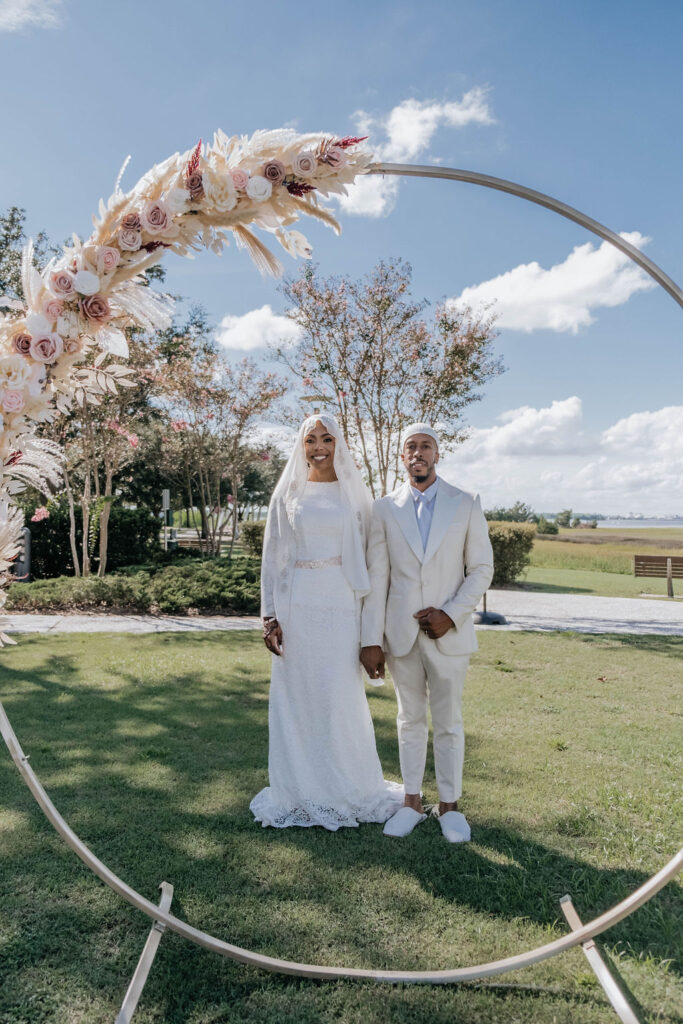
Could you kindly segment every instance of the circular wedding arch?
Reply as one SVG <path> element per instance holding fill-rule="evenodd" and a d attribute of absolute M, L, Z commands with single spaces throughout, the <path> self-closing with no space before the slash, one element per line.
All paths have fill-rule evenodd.
<path fill-rule="evenodd" d="M 28 756 L 24 754 L 5 711 L 0 702 L 0 732 L 19 771 L 43 812 L 56 830 L 92 872 L 128 902 L 149 917 L 196 944 L 238 962 L 273 972 L 323 980 L 362 979 L 390 983 L 444 984 L 472 981 L 516 970 L 553 957 L 570 948 L 586 942 L 627 917 L 648 901 L 683 869 L 683 849 L 633 893 L 598 917 L 553 941 L 529 951 L 492 962 L 448 970 L 430 971 L 371 970 L 303 964 L 267 956 L 235 946 L 196 928 L 145 898 L 116 875 L 89 850 L 58 812 L 28 762 Z M 366 173 L 445 179 L 465 182 L 505 192 L 545 207 L 573 221 L 612 244 L 638 265 L 666 290 L 679 305 L 683 307 L 683 291 L 660 267 L 619 235 L 580 211 L 552 197 L 519 184 L 473 171 L 423 165 L 378 163 L 367 166 Z"/>

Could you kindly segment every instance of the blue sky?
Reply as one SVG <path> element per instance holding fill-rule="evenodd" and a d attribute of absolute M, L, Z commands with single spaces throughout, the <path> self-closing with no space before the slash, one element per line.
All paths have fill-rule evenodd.
<path fill-rule="evenodd" d="M 300 5 L 268 2 L 120 0 L 115 4 L 78 0 L 0 0 L 0 72 L 5 100 L 5 158 L 0 164 L 0 200 L 26 207 L 30 231 L 45 228 L 54 239 L 87 232 L 99 197 L 108 195 L 124 157 L 132 155 L 123 188 L 168 154 L 185 149 L 220 126 L 229 134 L 287 125 L 299 130 L 349 134 L 366 125 L 372 148 L 386 159 L 469 168 L 520 182 L 558 197 L 618 231 L 628 232 L 677 281 L 683 278 L 680 187 L 683 141 L 680 112 L 683 6 L 674 0 L 547 3 L 540 0 L 468 0 Z M 320 224 L 304 225 L 323 273 L 362 274 L 382 257 L 401 255 L 414 265 L 414 293 L 433 302 L 446 298 L 496 299 L 501 331 L 496 345 L 508 368 L 470 411 L 471 440 L 443 462 L 443 473 L 454 482 L 481 491 L 485 506 L 520 498 L 545 511 L 564 506 L 608 512 L 683 513 L 683 426 L 681 312 L 671 299 L 581 228 L 518 199 L 469 185 L 415 180 L 382 186 L 380 179 L 356 191 L 340 210 L 344 233 L 339 239 Z M 233 246 L 224 256 L 166 261 L 170 289 L 206 306 L 225 343 L 260 355 L 259 340 L 282 329 L 283 297 Z"/>

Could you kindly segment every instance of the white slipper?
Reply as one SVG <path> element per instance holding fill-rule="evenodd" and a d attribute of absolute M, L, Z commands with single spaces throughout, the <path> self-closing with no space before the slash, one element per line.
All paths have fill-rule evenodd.
<path fill-rule="evenodd" d="M 386 823 L 383 830 L 383 834 L 392 837 L 404 837 L 410 834 L 417 825 L 426 819 L 427 814 L 418 812 L 409 806 L 402 806 Z"/>
<path fill-rule="evenodd" d="M 471 836 L 471 832 L 470 827 L 465 817 L 461 812 L 455 811 L 449 811 L 440 815 L 438 820 L 443 834 L 447 841 L 454 843 L 466 842 L 470 840 Z"/>

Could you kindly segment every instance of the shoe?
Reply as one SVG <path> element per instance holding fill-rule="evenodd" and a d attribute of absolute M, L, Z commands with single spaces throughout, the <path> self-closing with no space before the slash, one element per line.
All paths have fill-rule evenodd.
<path fill-rule="evenodd" d="M 417 825 L 426 819 L 427 815 L 416 811 L 412 808 L 407 806 L 402 806 L 386 823 L 383 830 L 383 834 L 392 837 L 404 837 L 410 834 Z"/>
<path fill-rule="evenodd" d="M 470 827 L 465 817 L 461 812 L 455 811 L 448 811 L 438 817 L 442 833 L 447 840 L 452 843 L 468 842 L 471 837 L 471 832 Z"/>

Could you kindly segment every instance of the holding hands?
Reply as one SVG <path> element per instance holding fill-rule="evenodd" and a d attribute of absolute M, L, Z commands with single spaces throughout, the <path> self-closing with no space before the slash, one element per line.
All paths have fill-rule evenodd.
<path fill-rule="evenodd" d="M 385 659 L 384 652 L 381 646 L 367 646 L 361 648 L 360 657 L 361 663 L 368 675 L 370 679 L 385 678 Z"/>
<path fill-rule="evenodd" d="M 282 655 L 283 641 L 283 635 L 281 626 L 276 618 L 264 618 L 263 636 L 266 647 L 272 653 L 278 656 Z"/>

